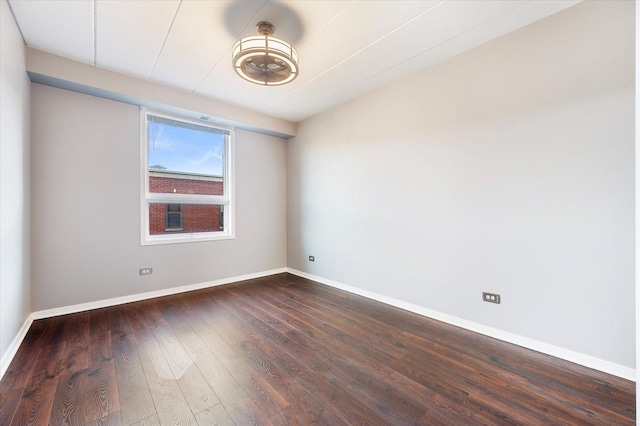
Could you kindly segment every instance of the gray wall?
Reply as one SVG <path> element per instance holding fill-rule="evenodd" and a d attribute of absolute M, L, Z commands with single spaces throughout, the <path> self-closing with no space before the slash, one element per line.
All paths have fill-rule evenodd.
<path fill-rule="evenodd" d="M 29 96 L 30 84 L 25 71 L 24 44 L 6 1 L 0 0 L 0 208 L 0 357 L 4 356 L 9 346 L 17 334 L 24 321 L 31 311 L 30 298 L 29 195 L 29 129 L 30 103 Z"/>
<path fill-rule="evenodd" d="M 628 367 L 635 365 L 634 292 L 634 2 L 585 2 L 356 100 L 301 122 L 296 138 L 289 142 L 288 173 L 288 266 L 311 274 Z M 504 303 L 497 305 L 481 302 L 481 291 L 500 292 Z M 315 263 L 307 262 L 307 255 L 316 255 Z"/>
<path fill-rule="evenodd" d="M 123 296 L 271 270 L 286 267 L 286 142 L 278 138 L 242 131 L 236 132 L 236 239 L 141 247 L 139 215 L 140 146 L 139 109 L 134 106 L 32 83 L 32 259 L 33 311 Z M 153 275 L 139 277 L 138 268 L 153 267 Z"/>

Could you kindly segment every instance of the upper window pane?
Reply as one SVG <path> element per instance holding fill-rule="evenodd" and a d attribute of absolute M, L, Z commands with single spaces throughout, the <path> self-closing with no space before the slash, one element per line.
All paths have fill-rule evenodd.
<path fill-rule="evenodd" d="M 223 130 L 148 114 L 148 139 L 149 193 L 199 194 L 206 195 L 224 195 L 225 138 L 229 132 Z"/>

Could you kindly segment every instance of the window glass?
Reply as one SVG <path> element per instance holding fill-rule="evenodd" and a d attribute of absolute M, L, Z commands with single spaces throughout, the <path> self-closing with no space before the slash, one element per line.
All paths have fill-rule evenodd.
<path fill-rule="evenodd" d="M 225 142 L 226 135 L 223 130 L 151 115 L 148 120 L 148 153 L 149 175 L 149 192 L 156 193 L 200 194 L 213 195 L 223 195 L 224 188 Z"/>
<path fill-rule="evenodd" d="M 165 230 L 183 230 L 182 219 L 182 204 L 166 204 L 166 215 Z M 158 224 L 150 223 L 151 230 L 156 229 Z M 154 204 L 150 206 L 150 210 L 154 210 L 157 205 Z"/>
<path fill-rule="evenodd" d="M 172 204 L 168 204 L 154 203 L 149 206 L 149 223 L 151 235 L 174 234 L 178 231 L 186 233 L 203 233 L 214 232 L 218 233 L 224 231 L 224 205 Z"/>
<path fill-rule="evenodd" d="M 142 244 L 153 244 L 211 239 L 233 238 L 232 169 L 232 154 L 233 139 L 231 130 L 200 124 L 194 121 L 143 110 L 144 126 L 142 145 L 143 158 L 142 219 Z"/>

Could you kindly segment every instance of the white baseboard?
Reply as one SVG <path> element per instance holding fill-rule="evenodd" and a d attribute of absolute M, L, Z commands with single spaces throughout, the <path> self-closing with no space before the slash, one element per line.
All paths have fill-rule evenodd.
<path fill-rule="evenodd" d="M 257 278 L 273 275 L 286 272 L 286 267 L 272 270 L 238 276 L 166 289 L 91 302 L 38 311 L 31 313 L 25 321 L 23 325 L 9 347 L 0 360 L 0 381 L 4 375 L 34 320 L 47 318 L 117 305 L 159 297 L 192 291 Z"/>
<path fill-rule="evenodd" d="M 23 324 L 15 337 L 7 349 L 0 360 L 0 381 L 3 377 L 17 352 L 29 329 L 32 324 L 34 319 L 31 313 L 25 320 Z"/>
<path fill-rule="evenodd" d="M 594 357 L 528 338 L 512 333 L 504 331 L 436 311 L 379 294 L 364 290 L 291 268 L 287 268 L 287 272 L 305 278 L 393 306 L 430 318 L 472 331 L 510 343 L 594 369 L 632 381 L 636 382 L 636 370 L 631 368 Z"/>
<path fill-rule="evenodd" d="M 221 279 L 217 280 L 171 288 L 155 291 L 108 299 L 45 310 L 32 312 L 34 319 L 40 319 L 101 308 L 154 298 L 197 290 L 236 282 L 268 276 L 286 272 L 286 267 L 272 270 Z"/>
<path fill-rule="evenodd" d="M 629 380 L 636 381 L 636 370 L 631 368 L 535 340 L 435 311 L 416 305 L 347 285 L 318 276 L 290 268 L 282 268 L 267 271 L 177 287 L 132 295 L 34 312 L 29 315 L 10 345 L 0 360 L 0 380 L 3 377 L 34 320 L 79 312 L 175 294 L 288 272 L 292 274 L 391 305 L 411 312 L 501 340 L 572 362 Z"/>

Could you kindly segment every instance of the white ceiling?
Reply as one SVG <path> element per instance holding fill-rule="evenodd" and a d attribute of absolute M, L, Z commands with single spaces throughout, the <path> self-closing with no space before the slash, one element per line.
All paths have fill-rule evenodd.
<path fill-rule="evenodd" d="M 422 0 L 416 1 L 278 0 L 225 1 L 179 0 L 8 0 L 27 45 L 33 48 L 181 89 L 296 122 L 429 66 L 576 4 L 579 0 Z M 292 42 L 300 54 L 300 76 L 286 86 L 266 87 L 246 82 L 237 76 L 231 67 L 231 47 L 238 38 L 256 33 L 255 24 L 263 19 L 276 25 L 275 36 Z"/>

